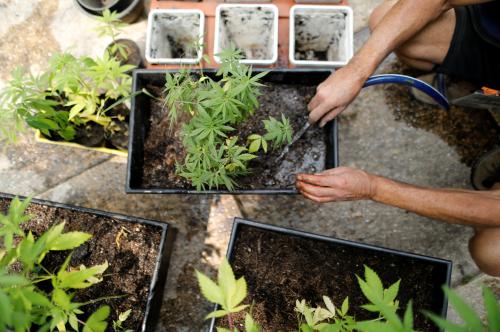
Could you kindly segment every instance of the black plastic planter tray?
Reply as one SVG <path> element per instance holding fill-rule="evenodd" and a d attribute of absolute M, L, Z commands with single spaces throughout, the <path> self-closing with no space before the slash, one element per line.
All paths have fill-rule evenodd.
<path fill-rule="evenodd" d="M 362 275 L 363 265 L 370 266 L 370 261 L 378 260 L 380 266 L 386 266 L 385 270 L 376 270 L 381 276 L 385 287 L 389 286 L 383 275 L 388 274 L 393 278 L 402 279 L 400 290 L 398 297 L 403 308 L 408 304 L 401 297 L 409 299 L 415 298 L 414 294 L 423 291 L 419 279 L 409 291 L 404 289 L 404 276 L 390 274 L 394 271 L 411 271 L 410 268 L 419 269 L 424 266 L 424 279 L 432 285 L 432 294 L 429 305 L 431 310 L 442 317 L 446 317 L 447 309 L 447 299 L 442 291 L 441 286 L 450 284 L 452 265 L 451 261 L 350 241 L 284 228 L 241 219 L 235 217 L 227 253 L 228 260 L 232 264 L 237 278 L 243 276 L 247 279 L 249 293 L 256 292 L 265 303 L 269 299 L 281 299 L 287 297 L 282 289 L 290 287 L 294 275 L 298 275 L 301 289 L 308 286 L 303 283 L 314 274 L 316 270 L 310 267 L 303 267 L 306 271 L 300 272 L 300 266 L 295 265 L 296 269 L 291 272 L 282 267 L 298 263 L 292 261 L 290 257 L 301 257 L 314 262 L 309 264 L 315 264 L 318 256 L 323 264 L 320 268 L 329 270 L 329 276 L 338 275 L 343 279 L 353 277 L 354 273 Z M 235 253 L 238 249 L 240 254 L 255 257 L 259 268 L 264 263 L 263 257 L 268 256 L 272 257 L 273 267 L 276 271 L 264 270 L 265 274 L 254 273 L 243 262 L 235 263 Z M 305 240 L 308 244 L 297 251 L 286 251 L 284 255 L 280 250 L 288 250 L 289 248 L 282 249 L 271 252 L 272 243 L 282 244 L 285 239 L 287 244 L 297 241 Z M 342 297 L 348 295 L 352 308 L 353 292 L 360 290 L 354 278 L 350 287 L 342 288 L 340 292 L 349 292 Z M 354 263 L 346 257 L 334 262 L 329 257 L 335 254 L 339 256 L 356 255 L 362 259 L 356 259 Z M 280 285 L 275 285 L 269 276 L 274 272 L 282 278 Z M 216 319 L 211 319 L 210 332 L 215 332 Z M 275 286 L 264 289 L 253 289 L 261 285 L 266 285 L 271 283 Z M 414 302 L 414 314 L 419 311 Z M 313 248 L 313 251 L 304 251 L 304 248 Z M 331 294 L 319 294 L 318 302 L 322 295 L 333 295 Z M 320 283 L 319 279 L 314 279 L 314 283 Z M 286 309 L 280 307 L 280 312 Z M 293 292 L 297 291 L 296 287 Z"/>
<path fill-rule="evenodd" d="M 144 142 L 149 130 L 150 106 L 150 96 L 141 94 L 132 98 L 129 135 L 129 150 L 126 185 L 126 193 L 176 194 L 298 194 L 296 188 L 237 189 L 233 191 L 223 190 L 210 190 L 199 192 L 192 188 L 185 189 L 169 188 L 144 188 L 142 184 L 144 159 Z M 273 70 L 263 77 L 263 83 L 268 82 L 288 84 L 301 84 L 307 86 L 316 86 L 326 79 L 332 72 L 328 70 L 300 69 L 279 69 Z M 339 166 L 338 147 L 338 124 L 336 119 L 325 126 L 326 159 L 325 168 L 333 168 Z M 149 84 L 165 85 L 165 72 L 174 72 L 178 70 L 135 70 L 133 74 L 133 91 L 138 91 L 144 88 Z M 216 70 L 205 70 L 206 75 L 210 76 L 215 74 Z M 254 74 L 264 71 L 263 69 L 254 69 Z"/>
<path fill-rule="evenodd" d="M 175 230 L 169 225 L 162 222 L 124 215 L 75 206 L 37 199 L 32 199 L 30 204 L 35 204 L 69 210 L 84 214 L 89 214 L 104 217 L 111 218 L 129 223 L 143 224 L 155 227 L 161 230 L 160 244 L 157 250 L 158 254 L 156 258 L 154 271 L 151 280 L 146 306 L 144 312 L 144 317 L 139 331 L 153 331 L 156 325 L 163 300 L 163 293 L 171 254 L 175 235 Z M 0 193 L 0 199 L 12 199 L 16 196 L 10 194 Z M 17 196 L 21 199 L 25 199 L 25 197 Z"/>

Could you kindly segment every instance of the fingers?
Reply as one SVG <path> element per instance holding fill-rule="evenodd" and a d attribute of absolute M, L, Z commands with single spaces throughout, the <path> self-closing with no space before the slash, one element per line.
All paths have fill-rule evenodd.
<path fill-rule="evenodd" d="M 320 127 L 324 127 L 328 122 L 332 120 L 346 108 L 344 107 L 339 107 L 331 111 L 322 117 L 319 125 Z"/>
<path fill-rule="evenodd" d="M 329 186 L 328 181 L 328 176 L 326 175 L 312 174 L 297 174 L 297 181 L 308 183 L 313 185 L 325 187 Z"/>
<path fill-rule="evenodd" d="M 331 201 L 330 198 L 326 197 L 319 197 L 303 192 L 301 192 L 303 196 L 313 201 L 320 203 L 330 202 Z"/>
<path fill-rule="evenodd" d="M 297 187 L 301 193 L 305 193 L 318 197 L 331 197 L 335 196 L 335 190 L 331 188 L 327 187 L 317 186 L 309 184 L 305 182 L 298 181 L 297 183 Z"/>

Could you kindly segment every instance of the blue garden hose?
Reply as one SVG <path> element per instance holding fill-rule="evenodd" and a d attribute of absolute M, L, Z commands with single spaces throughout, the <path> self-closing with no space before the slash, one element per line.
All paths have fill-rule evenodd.
<path fill-rule="evenodd" d="M 415 78 L 409 76 L 397 74 L 383 74 L 381 75 L 375 75 L 368 78 L 363 87 L 366 87 L 379 84 L 393 83 L 406 85 L 417 89 L 427 94 L 439 104 L 443 108 L 448 110 L 451 107 L 446 97 L 434 87 L 425 82 Z"/>

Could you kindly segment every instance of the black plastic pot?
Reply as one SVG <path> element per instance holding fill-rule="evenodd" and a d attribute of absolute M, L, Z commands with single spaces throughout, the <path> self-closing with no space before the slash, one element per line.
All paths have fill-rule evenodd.
<path fill-rule="evenodd" d="M 143 93 L 133 97 L 131 101 L 131 108 L 129 136 L 129 150 L 126 185 L 126 193 L 176 194 L 298 194 L 297 190 L 293 188 L 249 189 L 237 189 L 233 191 L 223 190 L 210 190 L 199 192 L 193 189 L 153 188 L 144 188 L 142 184 L 144 157 L 144 142 L 149 130 L 150 106 L 150 98 Z M 311 86 L 316 86 L 322 82 L 332 73 L 328 70 L 294 69 L 279 69 L 271 71 L 263 77 L 263 83 L 268 82 L 288 84 L 301 84 Z M 326 169 L 339 166 L 338 145 L 338 123 L 336 119 L 325 125 L 326 158 L 325 163 Z M 135 70 L 133 76 L 133 92 L 142 90 L 150 84 L 163 86 L 165 82 L 165 72 L 174 72 L 178 70 Z M 204 70 L 208 76 L 214 75 L 217 70 Z M 265 71 L 265 69 L 254 69 L 254 73 Z"/>
<path fill-rule="evenodd" d="M 144 0 L 75 0 L 76 5 L 84 11 L 89 14 L 95 16 L 102 16 L 102 12 L 107 9 L 118 12 L 118 18 L 127 23 L 132 23 L 136 21 L 142 13 L 144 9 Z"/>
<path fill-rule="evenodd" d="M 363 253 L 363 259 L 367 259 L 365 265 L 370 266 L 370 258 L 377 257 L 379 260 L 383 258 L 385 263 L 387 260 L 393 267 L 399 265 L 401 269 L 407 269 L 409 263 L 414 264 L 425 264 L 432 267 L 432 272 L 428 278 L 433 280 L 433 302 L 432 311 L 442 317 L 446 317 L 447 309 L 447 299 L 441 289 L 441 286 L 445 284 L 449 286 L 451 278 L 452 262 L 447 260 L 425 256 L 356 242 L 329 237 L 281 227 L 264 224 L 257 222 L 235 218 L 226 256 L 231 264 L 234 262 L 239 235 L 243 238 L 250 233 L 243 233 L 253 229 L 264 233 L 260 236 L 264 237 L 268 234 L 279 234 L 291 240 L 297 238 L 314 242 L 314 247 L 321 243 L 326 243 L 334 251 Z M 266 252 L 265 249 L 261 249 L 260 239 L 245 249 L 247 255 L 261 255 L 259 257 L 266 255 L 276 256 L 279 253 L 273 252 Z M 256 279 L 255 275 L 252 275 L 251 280 L 248 284 L 249 293 L 252 293 L 252 285 L 262 284 L 271 282 L 268 278 L 261 280 Z M 344 273 L 343 267 L 350 263 L 346 260 L 337 262 L 342 268 L 342 273 Z M 212 319 L 210 327 L 211 332 L 215 331 L 216 319 Z M 328 258 L 328 252 L 322 252 L 314 257 Z M 345 270 L 345 275 L 353 275 L 353 271 Z M 324 269 L 331 269 L 328 264 L 320 265 Z M 305 275 L 301 274 L 305 278 L 310 278 L 309 271 Z M 236 278 L 246 275 L 245 274 L 239 275 L 235 269 Z M 418 310 L 414 304 L 414 313 Z M 278 285 L 277 290 L 284 286 Z M 406 307 L 406 302 L 401 304 Z M 276 261 L 284 259 L 280 257 Z M 299 253 L 292 253 L 293 256 Z M 270 293 L 265 296 L 272 296 Z M 297 272 L 300 268 L 301 267 L 297 267 Z M 399 295 L 403 292 L 402 288 Z M 351 292 L 352 288 L 347 291 Z"/>
<path fill-rule="evenodd" d="M 129 223 L 144 224 L 158 228 L 161 232 L 160 244 L 158 248 L 154 272 L 152 277 L 147 301 L 144 313 L 144 318 L 142 322 L 140 331 L 154 331 L 160 311 L 163 299 L 163 293 L 171 254 L 175 235 L 175 230 L 169 225 L 165 223 L 141 218 L 80 207 L 38 199 L 32 199 L 30 204 L 35 204 L 75 211 L 79 213 L 111 218 Z M 14 195 L 0 193 L 0 199 L 11 199 L 15 197 Z M 25 197 L 17 196 L 21 199 L 25 199 Z"/>

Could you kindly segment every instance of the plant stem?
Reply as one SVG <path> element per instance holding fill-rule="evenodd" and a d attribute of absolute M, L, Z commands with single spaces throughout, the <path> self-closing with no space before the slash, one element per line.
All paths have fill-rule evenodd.
<path fill-rule="evenodd" d="M 231 332 L 234 332 L 234 325 L 233 320 L 231 314 L 228 314 L 228 322 L 229 328 Z"/>

